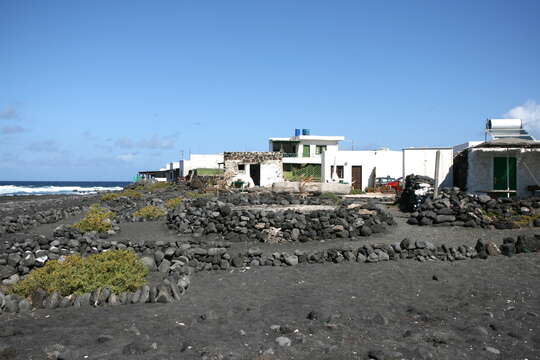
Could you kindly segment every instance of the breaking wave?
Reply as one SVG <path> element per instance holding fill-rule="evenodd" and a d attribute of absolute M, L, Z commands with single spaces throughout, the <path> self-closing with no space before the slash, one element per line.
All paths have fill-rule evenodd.
<path fill-rule="evenodd" d="M 118 184 L 114 184 L 117 186 L 91 186 L 69 185 L 61 186 L 63 185 L 28 185 L 24 185 L 0 185 L 0 196 L 30 195 L 74 195 L 72 194 L 85 195 L 94 194 L 98 192 L 107 191 L 118 191 L 124 188 Z"/>

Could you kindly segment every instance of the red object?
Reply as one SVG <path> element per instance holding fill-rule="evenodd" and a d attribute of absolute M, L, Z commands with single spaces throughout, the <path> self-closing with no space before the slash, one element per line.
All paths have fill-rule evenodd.
<path fill-rule="evenodd" d="M 389 182 L 386 185 L 394 189 L 395 189 L 396 192 L 401 192 L 402 190 L 402 178 L 399 178 L 399 179 Z"/>

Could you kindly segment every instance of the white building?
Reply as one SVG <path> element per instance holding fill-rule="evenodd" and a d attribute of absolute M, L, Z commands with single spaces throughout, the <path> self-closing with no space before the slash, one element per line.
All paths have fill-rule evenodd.
<path fill-rule="evenodd" d="M 435 179 L 435 169 L 437 152 L 440 152 L 439 167 L 439 185 L 442 187 L 453 187 L 453 161 L 454 155 L 452 147 L 423 147 L 421 148 L 409 148 L 403 149 L 403 163 L 402 167 L 403 171 L 402 175 L 404 179 L 409 174 L 427 176 Z"/>
<path fill-rule="evenodd" d="M 392 151 L 388 149 L 382 149 L 374 151 L 326 151 L 322 156 L 322 177 L 321 181 L 326 183 L 337 182 L 352 184 L 354 189 L 363 190 L 367 187 L 374 186 L 376 177 L 384 177 L 399 178 L 402 174 L 402 165 L 403 163 L 401 151 Z"/>
<path fill-rule="evenodd" d="M 181 160 L 179 163 L 179 176 L 184 177 L 188 175 L 190 170 L 203 168 L 206 169 L 217 169 L 221 167 L 224 161 L 224 157 L 223 152 L 219 154 L 191 154 L 190 159 L 186 160 Z"/>
<path fill-rule="evenodd" d="M 338 152 L 339 142 L 345 139 L 343 136 L 325 136 L 301 135 L 297 133 L 295 136 L 282 138 L 269 138 L 269 152 L 281 152 L 283 155 L 283 175 L 286 180 L 291 180 L 300 175 L 312 176 L 318 181 L 321 177 L 322 154 L 326 151 Z M 310 134 L 304 129 L 303 133 Z"/>

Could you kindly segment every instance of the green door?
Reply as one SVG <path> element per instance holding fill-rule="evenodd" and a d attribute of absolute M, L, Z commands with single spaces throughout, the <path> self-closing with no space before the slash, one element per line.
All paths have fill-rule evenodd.
<path fill-rule="evenodd" d="M 494 157 L 494 190 L 504 190 L 508 189 L 512 190 L 516 190 L 517 186 L 516 175 L 516 167 L 517 162 L 515 157 Z"/>
<path fill-rule="evenodd" d="M 303 145 L 303 157 L 310 157 L 310 145 Z"/>

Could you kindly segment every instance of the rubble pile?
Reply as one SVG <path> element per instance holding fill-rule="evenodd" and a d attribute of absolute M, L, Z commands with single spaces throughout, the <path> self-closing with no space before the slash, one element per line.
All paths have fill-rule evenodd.
<path fill-rule="evenodd" d="M 391 215 L 380 205 L 373 203 L 364 205 L 338 206 L 331 210 L 287 209 L 283 211 L 278 207 L 267 206 L 260 208 L 239 209 L 226 202 L 204 199 L 199 199 L 189 202 L 185 202 L 167 214 L 167 224 L 170 229 L 174 229 L 183 234 L 197 233 L 202 235 L 217 233 L 224 237 L 228 241 L 254 241 L 269 242 L 298 241 L 303 242 L 311 240 L 368 236 L 374 233 L 384 232 L 388 226 L 396 224 Z"/>
<path fill-rule="evenodd" d="M 529 225 L 540 226 L 540 198 L 515 199 L 511 198 L 493 198 L 486 194 L 477 195 L 464 192 L 457 188 L 441 188 L 437 199 L 433 199 L 433 189 L 425 186 L 429 183 L 418 177 L 407 177 L 405 193 L 399 200 L 401 209 L 410 209 L 411 215 L 407 222 L 412 225 L 458 226 L 473 227 L 493 227 L 499 229 L 507 229 L 518 228 L 522 225 Z"/>
<path fill-rule="evenodd" d="M 433 191 L 434 181 L 431 177 L 416 175 L 408 175 L 405 179 L 404 187 L 399 199 L 399 205 L 401 210 L 407 212 L 416 211 L 421 204 L 431 195 L 432 197 Z"/>

